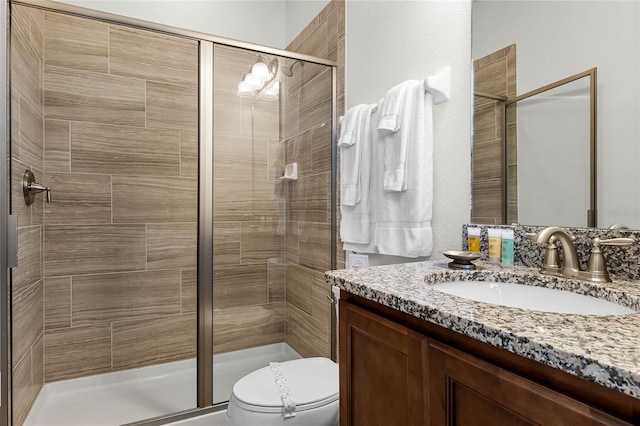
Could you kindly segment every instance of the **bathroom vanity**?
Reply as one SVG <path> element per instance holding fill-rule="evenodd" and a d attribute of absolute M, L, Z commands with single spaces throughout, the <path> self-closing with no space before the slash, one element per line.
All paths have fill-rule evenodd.
<path fill-rule="evenodd" d="M 542 276 L 533 268 L 517 267 L 506 270 L 485 263 L 479 271 L 455 271 L 447 269 L 446 262 L 431 261 L 354 270 L 330 271 L 327 280 L 341 288 L 339 359 L 340 366 L 341 424 L 350 425 L 609 425 L 640 424 L 640 313 L 601 316 L 532 311 L 489 304 L 447 294 L 433 288 L 433 284 L 456 280 L 505 281 L 564 289 L 609 300 L 640 312 L 640 284 L 629 282 L 594 284 L 576 280 Z"/>

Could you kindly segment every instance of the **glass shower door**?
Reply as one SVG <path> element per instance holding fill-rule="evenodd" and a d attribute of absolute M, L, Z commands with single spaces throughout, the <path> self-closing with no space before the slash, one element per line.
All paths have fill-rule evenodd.
<path fill-rule="evenodd" d="M 237 379 L 272 362 L 311 356 L 330 356 L 330 313 L 329 290 L 322 273 L 331 268 L 331 189 L 332 67 L 228 46 L 214 45 L 213 210 L 214 259 L 213 278 L 213 337 L 214 355 L 213 378 L 214 402 L 227 402 Z M 257 84 L 248 74 L 258 79 Z"/>

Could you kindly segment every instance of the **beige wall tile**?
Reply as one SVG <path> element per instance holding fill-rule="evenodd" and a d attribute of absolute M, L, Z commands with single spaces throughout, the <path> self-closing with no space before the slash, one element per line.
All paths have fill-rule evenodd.
<path fill-rule="evenodd" d="M 300 92 L 298 91 L 291 93 L 285 93 L 284 100 L 281 104 L 281 108 L 284 110 L 281 113 L 281 137 L 286 138 L 290 138 L 298 134 L 301 129 L 300 116 Z"/>
<path fill-rule="evenodd" d="M 222 134 L 226 134 L 237 135 L 241 133 L 242 125 L 241 103 L 240 98 L 236 95 L 237 83 L 233 93 L 219 91 L 215 91 L 213 103 L 214 109 L 214 144 L 216 144 L 218 136 Z"/>
<path fill-rule="evenodd" d="M 260 305 L 266 303 L 268 298 L 267 277 L 267 267 L 265 262 L 259 264 L 221 267 L 214 267 L 213 278 L 214 282 L 213 287 L 213 292 L 214 308 L 221 309 L 240 306 Z"/>
<path fill-rule="evenodd" d="M 95 325 L 115 321 L 136 319 L 145 317 L 176 314 L 180 312 L 181 296 L 180 288 L 181 284 L 180 270 L 166 270 L 162 271 L 131 272 L 93 275 L 74 276 L 72 280 L 72 326 Z"/>
<path fill-rule="evenodd" d="M 325 123 L 330 124 L 332 103 L 331 100 L 331 73 L 329 69 L 325 69 L 315 78 L 303 86 L 300 91 L 300 121 L 299 125 L 300 129 L 310 129 Z"/>
<path fill-rule="evenodd" d="M 42 278 L 42 253 L 41 236 L 42 234 L 40 226 L 32 226 L 18 229 L 18 266 L 12 269 L 12 293 L 17 296 Z"/>
<path fill-rule="evenodd" d="M 33 385 L 32 378 L 32 360 L 30 354 L 20 360 L 20 362 L 14 367 L 12 379 L 13 391 L 12 399 L 13 403 L 13 424 L 18 426 L 23 424 L 28 414 L 30 409 L 38 394 L 39 388 Z"/>
<path fill-rule="evenodd" d="M 243 79 L 246 73 L 250 72 L 252 66 L 258 59 L 257 53 L 233 47 L 215 44 L 214 47 L 214 88 L 215 92 L 225 92 L 236 96 L 237 86 L 239 82 Z"/>
<path fill-rule="evenodd" d="M 20 114 L 20 109 L 21 97 L 15 90 L 15 88 L 12 88 L 12 92 L 10 97 L 11 105 L 11 127 L 10 142 L 12 150 L 12 158 L 17 159 L 19 156 Z"/>
<path fill-rule="evenodd" d="M 242 134 L 258 138 L 266 138 L 279 139 L 280 133 L 280 124 L 279 120 L 280 112 L 279 101 L 241 99 L 242 113 Z"/>
<path fill-rule="evenodd" d="M 31 27 L 25 27 L 22 23 L 12 27 L 11 32 L 11 80 L 12 90 L 17 93 L 27 101 L 37 112 L 41 113 L 42 109 L 41 78 L 41 62 L 36 53 L 31 45 L 29 33 Z M 29 22 L 29 11 L 25 10 L 27 22 Z"/>
<path fill-rule="evenodd" d="M 12 325 L 13 335 L 12 354 L 14 363 L 21 359 L 29 352 L 31 347 L 36 341 L 43 331 L 43 282 L 40 280 L 21 293 L 19 297 L 14 294 L 12 298 L 13 299 L 12 314 Z"/>
<path fill-rule="evenodd" d="M 213 207 L 214 221 L 242 221 L 254 219 L 253 198 L 253 181 L 245 179 L 239 180 L 218 178 L 214 178 L 214 205 Z"/>
<path fill-rule="evenodd" d="M 43 119 L 41 113 L 35 109 L 21 97 L 20 108 L 20 133 L 19 156 L 20 160 L 34 168 L 43 170 Z"/>
<path fill-rule="evenodd" d="M 301 177 L 296 181 L 294 185 L 289 185 L 290 190 L 287 197 L 288 201 L 287 206 L 290 220 L 294 221 L 315 222 L 323 222 L 328 223 L 330 219 L 328 215 L 327 207 L 329 202 L 330 186 L 330 172 L 325 172 L 314 175 Z"/>
<path fill-rule="evenodd" d="M 265 261 L 271 258 L 277 258 L 281 256 L 283 249 L 283 237 L 276 232 L 278 228 L 278 224 L 274 222 L 262 222 L 258 223 L 254 222 L 243 222 L 241 226 L 241 263 L 251 263 Z"/>
<path fill-rule="evenodd" d="M 32 384 L 36 393 L 38 392 L 44 383 L 44 336 L 45 335 L 41 334 L 33 345 L 31 349 L 32 369 Z"/>
<path fill-rule="evenodd" d="M 57 172 L 71 172 L 71 160 L 70 123 L 67 121 L 51 120 L 45 120 L 44 164 L 48 173 Z"/>
<path fill-rule="evenodd" d="M 144 81 L 83 71 L 51 66 L 46 66 L 44 82 L 44 105 L 46 118 L 76 121 L 85 121 L 97 123 L 138 126 L 145 126 L 145 86 Z"/>
<path fill-rule="evenodd" d="M 324 273 L 315 271 L 311 271 L 312 285 L 312 316 L 320 323 L 324 323 L 330 326 L 331 320 L 331 302 L 329 298 L 331 295 L 331 285 L 325 281 Z"/>
<path fill-rule="evenodd" d="M 71 327 L 71 277 L 57 277 L 55 278 L 45 278 L 44 283 L 44 326 L 46 330 Z"/>
<path fill-rule="evenodd" d="M 85 225 L 81 226 L 59 225 L 47 226 L 44 237 L 44 250 L 45 256 L 44 269 L 47 277 L 54 276 L 128 271 L 145 269 L 145 225 Z"/>
<path fill-rule="evenodd" d="M 197 85 L 178 85 L 146 81 L 146 119 L 147 127 L 152 128 L 172 129 L 186 131 L 197 131 L 198 127 L 198 100 Z"/>
<path fill-rule="evenodd" d="M 299 176 L 311 174 L 312 168 L 312 131 L 306 131 L 285 141 L 285 164 L 294 163 L 298 163 L 298 172 Z"/>
<path fill-rule="evenodd" d="M 233 179 L 267 179 L 268 151 L 268 140 L 254 138 L 243 136 L 217 134 L 214 143 L 214 177 L 218 178 Z"/>
<path fill-rule="evenodd" d="M 197 41 L 167 35 L 154 33 L 150 31 L 111 25 L 109 31 L 109 44 L 110 74 L 120 75 L 155 81 L 171 83 L 187 83 L 197 87 L 199 62 L 198 53 L 198 45 Z"/>
<path fill-rule="evenodd" d="M 194 268 L 197 266 L 197 223 L 173 223 L 171 224 L 147 224 L 147 269 Z"/>
<path fill-rule="evenodd" d="M 267 305 L 226 308 L 216 308 L 213 313 L 214 343 L 214 353 L 221 353 L 249 348 L 281 342 L 284 340 L 284 308 L 283 303 L 275 303 Z"/>
<path fill-rule="evenodd" d="M 240 246 L 241 236 L 240 232 L 241 226 L 241 222 L 214 222 L 214 267 L 234 265 L 240 264 Z"/>
<path fill-rule="evenodd" d="M 285 257 L 288 262 L 299 263 L 299 223 L 290 221 L 286 223 L 285 246 Z"/>
<path fill-rule="evenodd" d="M 307 314 L 311 315 L 312 311 L 312 272 L 310 269 L 294 264 L 287 264 L 286 269 L 286 299 L 287 303 L 294 305 Z"/>
<path fill-rule="evenodd" d="M 502 223 L 502 179 L 475 179 L 472 183 L 472 190 L 474 195 L 472 209 L 472 217 L 492 217 Z"/>
<path fill-rule="evenodd" d="M 303 357 L 313 357 L 317 356 L 324 357 L 330 357 L 330 327 L 323 323 L 316 320 L 302 311 L 292 304 L 287 304 L 286 313 L 287 327 L 286 338 L 287 343 Z"/>
<path fill-rule="evenodd" d="M 197 273 L 196 269 L 181 269 L 181 296 L 182 300 L 181 309 L 181 313 L 196 312 L 197 306 Z"/>
<path fill-rule="evenodd" d="M 150 175 L 157 175 L 180 176 L 180 137 L 178 132 L 85 123 L 72 123 L 71 130 L 71 166 L 73 172 L 96 173 L 131 176 Z"/>
<path fill-rule="evenodd" d="M 139 223 L 162 222 L 197 222 L 197 184 L 196 179 L 186 178 L 144 177 L 130 178 L 132 177 L 112 176 L 113 223 Z"/>
<path fill-rule="evenodd" d="M 46 331 L 44 341 L 45 361 L 44 365 L 45 373 L 45 382 L 49 382 L 83 376 L 105 373 L 111 371 L 111 324 L 84 327 L 76 327 Z"/>
<path fill-rule="evenodd" d="M 199 164 L 198 147 L 198 140 L 196 132 L 180 132 L 180 141 L 181 145 L 180 160 L 181 177 L 197 177 Z"/>
<path fill-rule="evenodd" d="M 331 168 L 331 126 L 324 126 L 322 127 L 313 129 L 311 139 L 311 169 L 310 173 L 315 174 L 325 172 L 330 172 Z"/>
<path fill-rule="evenodd" d="M 108 45 L 109 39 L 108 24 L 94 20 L 69 15 L 60 13 L 46 12 L 44 16 L 44 44 L 46 55 L 46 64 L 63 67 L 105 73 L 109 73 L 108 54 Z"/>
<path fill-rule="evenodd" d="M 67 224 L 72 225 L 111 224 L 111 177 L 107 175 L 67 173 L 48 173 L 43 179 L 46 185 L 52 188 L 52 204 L 45 204 L 45 224 L 50 225 L 60 225 Z"/>
<path fill-rule="evenodd" d="M 330 224 L 304 223 L 300 223 L 299 228 L 299 256 L 300 264 L 320 272 L 324 272 L 331 269 L 330 258 L 330 240 L 331 236 L 330 231 Z"/>
<path fill-rule="evenodd" d="M 269 259 L 267 264 L 269 303 L 280 302 L 284 301 L 285 291 L 285 270 L 284 255 L 280 258 Z"/>
<path fill-rule="evenodd" d="M 113 325 L 113 367 L 114 371 L 186 359 L 194 357 L 196 353 L 196 314 L 185 314 L 176 316 L 132 321 L 118 322 Z"/>
<path fill-rule="evenodd" d="M 30 38 L 31 44 L 38 57 L 42 61 L 44 61 L 44 11 L 39 9 L 34 8 L 30 8 L 30 19 L 31 25 Z"/>

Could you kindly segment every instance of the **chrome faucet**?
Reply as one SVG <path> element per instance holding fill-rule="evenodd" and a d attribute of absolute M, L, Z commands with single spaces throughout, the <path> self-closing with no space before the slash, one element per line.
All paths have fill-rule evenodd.
<path fill-rule="evenodd" d="M 597 282 L 611 282 L 606 263 L 601 247 L 606 245 L 627 246 L 635 245 L 635 240 L 631 238 L 617 238 L 602 240 L 596 237 L 593 241 L 593 248 L 587 266 L 587 270 L 581 270 L 580 263 L 576 248 L 572 237 L 560 227 L 548 227 L 543 229 L 531 237 L 535 242 L 544 246 L 545 250 L 544 265 L 539 269 L 542 274 L 587 280 Z M 561 267 L 558 258 L 556 241 L 558 241 L 563 251 L 563 263 Z"/>

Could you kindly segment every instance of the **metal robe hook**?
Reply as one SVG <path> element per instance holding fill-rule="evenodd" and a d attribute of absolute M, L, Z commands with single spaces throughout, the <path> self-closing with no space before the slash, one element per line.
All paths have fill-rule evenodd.
<path fill-rule="evenodd" d="M 26 205 L 31 205 L 35 200 L 36 195 L 41 192 L 46 192 L 46 199 L 47 203 L 51 204 L 51 188 L 50 188 L 38 183 L 36 183 L 34 174 L 31 170 L 27 169 L 24 173 L 23 178 L 23 193 Z"/>

